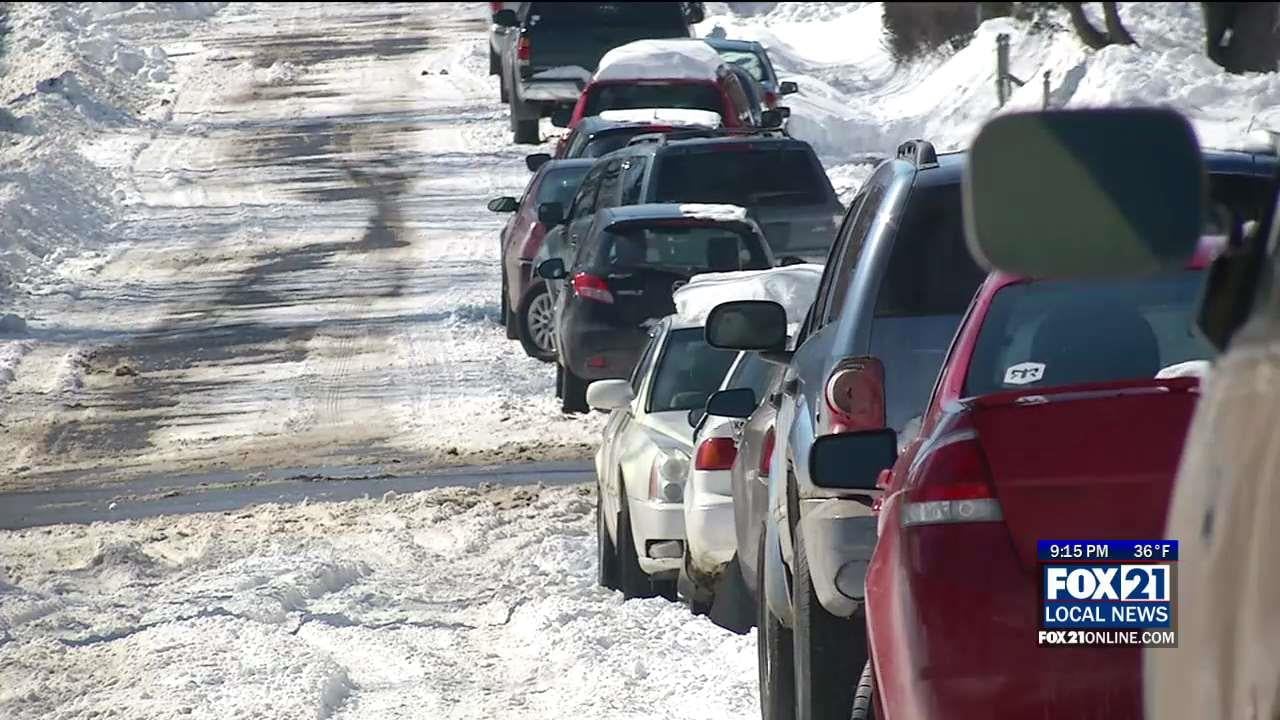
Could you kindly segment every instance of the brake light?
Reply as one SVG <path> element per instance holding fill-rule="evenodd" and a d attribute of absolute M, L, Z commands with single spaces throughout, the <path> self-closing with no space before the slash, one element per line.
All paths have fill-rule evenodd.
<path fill-rule="evenodd" d="M 945 435 L 930 447 L 926 446 L 919 457 L 912 463 L 901 520 L 903 526 L 1002 521 L 1003 517 L 999 501 L 995 495 L 990 471 L 975 432 L 969 428 Z"/>
<path fill-rule="evenodd" d="M 825 386 L 824 395 L 826 405 L 831 416 L 828 433 L 838 433 L 879 429 L 885 427 L 884 368 L 878 359 L 869 357 L 843 359 L 833 370 Z"/>
<path fill-rule="evenodd" d="M 495 15 L 504 8 L 505 2 L 490 2 L 489 4 L 491 8 L 491 15 Z"/>
<path fill-rule="evenodd" d="M 763 438 L 758 471 L 759 476 L 767 478 L 770 474 L 771 461 L 775 446 L 775 431 L 773 426 L 770 426 Z"/>
<path fill-rule="evenodd" d="M 585 299 L 603 303 L 613 303 L 614 299 L 604 278 L 584 272 L 579 272 L 572 278 L 572 287 L 575 294 Z"/>
<path fill-rule="evenodd" d="M 526 63 L 531 59 L 531 43 L 528 36 L 523 36 L 518 39 L 516 57 L 518 61 Z"/>
<path fill-rule="evenodd" d="M 770 91 L 766 91 L 764 98 L 766 106 L 771 109 L 774 109 L 776 107 L 778 96 L 774 92 Z"/>
<path fill-rule="evenodd" d="M 731 437 L 713 437 L 705 440 L 698 447 L 695 457 L 695 470 L 727 470 L 731 468 L 737 452 L 736 445 Z"/>

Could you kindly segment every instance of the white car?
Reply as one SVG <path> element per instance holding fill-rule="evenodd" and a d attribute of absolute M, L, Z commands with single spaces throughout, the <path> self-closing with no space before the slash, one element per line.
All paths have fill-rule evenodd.
<path fill-rule="evenodd" d="M 756 353 L 743 352 L 738 355 L 717 392 L 708 402 L 705 415 L 700 411 L 689 420 L 695 422 L 692 458 L 686 483 L 683 505 L 686 537 L 686 546 L 681 581 L 681 594 L 688 598 L 696 613 L 709 610 L 721 578 L 736 556 L 737 545 L 731 471 L 745 420 L 762 400 L 771 377 L 771 366 Z M 717 407 L 725 408 L 727 415 L 716 414 Z"/>
<path fill-rule="evenodd" d="M 683 499 L 692 449 L 692 429 L 689 422 L 690 411 L 703 408 L 709 395 L 719 387 L 737 353 L 712 348 L 705 342 L 703 324 L 669 315 L 654 326 L 650 340 L 629 380 L 598 380 L 587 387 L 587 402 L 592 408 L 611 412 L 596 458 L 597 484 L 598 580 L 602 586 L 621 590 L 626 598 L 662 595 L 674 600 L 676 579 L 683 563 L 685 535 Z"/>

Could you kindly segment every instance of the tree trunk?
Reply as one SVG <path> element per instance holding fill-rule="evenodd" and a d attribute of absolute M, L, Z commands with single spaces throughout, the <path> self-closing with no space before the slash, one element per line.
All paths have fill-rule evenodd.
<path fill-rule="evenodd" d="M 1086 15 L 1081 2 L 1069 2 L 1065 4 L 1071 18 L 1072 25 L 1080 39 L 1089 47 L 1095 49 L 1100 49 L 1110 44 L 1109 38 L 1094 27 Z"/>
<path fill-rule="evenodd" d="M 1112 43 L 1124 45 L 1135 45 L 1136 41 L 1123 25 L 1118 13 L 1116 2 L 1103 2 L 1103 7 L 1108 38 Z"/>

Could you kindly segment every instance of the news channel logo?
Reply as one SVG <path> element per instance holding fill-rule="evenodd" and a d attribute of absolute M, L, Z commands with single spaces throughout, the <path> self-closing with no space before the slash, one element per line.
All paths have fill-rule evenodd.
<path fill-rule="evenodd" d="M 1042 646 L 1112 646 L 1177 647 L 1177 576 L 1178 544 L 1176 540 L 1123 541 L 1109 540 L 1060 541 L 1040 540 L 1037 549 L 1041 581 L 1038 644 Z"/>

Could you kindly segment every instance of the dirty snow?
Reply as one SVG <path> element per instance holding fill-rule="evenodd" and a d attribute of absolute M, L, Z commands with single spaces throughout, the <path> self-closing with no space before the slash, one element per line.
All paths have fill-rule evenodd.
<path fill-rule="evenodd" d="M 628 601 L 595 585 L 593 496 L 586 488 L 445 490 L 336 504 L 264 505 L 247 511 L 0 533 L 0 717 L 15 720 L 102 716 L 141 720 L 161 718 L 378 718 L 742 718 L 757 712 L 754 638 L 733 635 L 663 599 Z"/>

